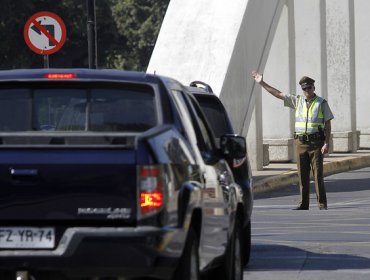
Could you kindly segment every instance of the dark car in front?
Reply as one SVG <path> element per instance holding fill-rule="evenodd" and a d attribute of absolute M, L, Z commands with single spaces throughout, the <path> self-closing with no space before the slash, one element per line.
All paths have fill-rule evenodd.
<path fill-rule="evenodd" d="M 192 98 L 181 84 L 173 79 L 144 73 L 107 70 L 69 69 L 0 70 L 0 280 L 123 279 L 198 279 L 216 267 L 222 266 L 222 279 L 242 279 L 241 255 L 238 246 L 242 241 L 242 219 L 244 211 L 241 188 L 235 181 L 224 156 L 238 157 L 245 152 L 245 147 L 229 147 L 226 142 L 233 142 L 234 137 L 225 135 L 225 146 L 218 148 L 208 125 L 203 119 L 196 102 L 190 104 Z"/>

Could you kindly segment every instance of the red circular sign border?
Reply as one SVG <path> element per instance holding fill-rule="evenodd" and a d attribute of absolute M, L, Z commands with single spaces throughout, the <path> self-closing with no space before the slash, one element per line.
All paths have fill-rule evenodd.
<path fill-rule="evenodd" d="M 37 54 L 46 55 L 52 54 L 60 50 L 63 45 L 64 45 L 66 38 L 66 28 L 64 23 L 62 19 L 57 15 L 51 12 L 43 11 L 35 14 L 30 17 L 27 21 L 24 27 L 24 38 L 29 48 Z M 57 46 L 51 49 L 47 50 L 40 49 L 36 47 L 33 44 L 28 36 L 28 30 L 33 21 L 37 18 L 42 16 L 47 16 L 52 18 L 58 22 L 61 28 L 61 38 Z"/>

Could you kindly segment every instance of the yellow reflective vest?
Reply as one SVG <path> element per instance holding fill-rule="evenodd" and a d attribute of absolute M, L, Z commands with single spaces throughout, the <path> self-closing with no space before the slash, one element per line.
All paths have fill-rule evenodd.
<path fill-rule="evenodd" d="M 327 101 L 317 95 L 309 107 L 307 109 L 307 104 L 304 96 L 297 96 L 297 102 L 295 114 L 295 130 L 296 134 L 310 134 L 314 133 L 319 132 L 319 126 L 320 130 L 324 128 L 325 124 L 324 117 L 324 113 L 321 104 Z"/>

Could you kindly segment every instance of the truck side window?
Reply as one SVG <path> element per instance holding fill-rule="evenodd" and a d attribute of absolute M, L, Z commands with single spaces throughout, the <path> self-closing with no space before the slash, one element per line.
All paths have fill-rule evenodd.
<path fill-rule="evenodd" d="M 226 117 L 227 113 L 223 107 L 220 103 L 215 101 L 213 98 L 209 98 L 201 96 L 195 96 L 210 125 L 214 133 L 216 138 L 220 138 L 221 136 L 229 133 L 233 133 L 232 128 L 228 122 Z"/>
<path fill-rule="evenodd" d="M 202 147 L 201 151 L 205 156 L 210 157 L 214 156 L 215 146 L 214 142 L 213 141 L 214 137 L 209 129 L 209 128 L 208 124 L 203 115 L 198 105 L 193 99 L 190 99 L 191 105 L 192 106 L 194 111 L 194 115 L 196 119 L 196 123 L 198 124 L 198 128 L 197 135 L 203 137 L 198 137 L 198 143 L 202 143 Z"/>
<path fill-rule="evenodd" d="M 214 158 L 216 148 L 213 139 L 214 139 L 212 133 L 209 129 L 208 123 L 207 123 L 199 106 L 191 97 L 187 98 L 183 92 L 176 91 L 177 97 L 181 98 L 182 102 L 186 107 L 189 114 L 196 134 L 197 142 L 198 147 L 204 160 L 208 161 Z"/>

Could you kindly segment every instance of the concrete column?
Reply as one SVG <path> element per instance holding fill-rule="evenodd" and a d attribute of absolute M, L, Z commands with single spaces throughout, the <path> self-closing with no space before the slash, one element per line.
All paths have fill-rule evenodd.
<path fill-rule="evenodd" d="M 299 79 L 303 76 L 308 76 L 315 79 L 316 94 L 327 99 L 326 64 L 325 17 L 325 1 L 319 0 L 300 0 L 294 2 L 295 20 L 295 29 L 296 61 L 296 70 L 297 80 L 294 87 L 297 89 L 297 94 L 303 94 L 298 83 Z"/>
<path fill-rule="evenodd" d="M 370 11 L 370 0 L 354 0 L 355 16 L 355 41 L 356 61 L 355 59 L 356 67 L 356 97 L 357 129 L 360 130 L 360 134 L 359 147 L 361 148 L 370 149 L 370 112 L 369 108 L 370 100 L 369 88 L 370 66 L 370 57 L 369 53 L 370 47 L 370 34 L 369 29 L 370 23 L 370 19 L 368 11 Z"/>
<path fill-rule="evenodd" d="M 355 62 L 354 25 L 354 0 L 326 0 L 326 25 L 327 39 L 326 37 L 327 53 L 328 97 L 329 103 L 334 114 L 335 118 L 332 122 L 333 140 L 333 148 L 334 152 L 355 152 L 358 147 L 358 143 L 356 127 L 356 102 L 355 75 Z"/>
<path fill-rule="evenodd" d="M 292 136 L 293 135 L 292 126 L 292 117 L 293 111 L 283 105 L 284 103 L 267 92 L 264 89 L 262 94 L 263 114 L 263 142 L 269 146 L 269 161 L 284 161 L 286 162 L 294 160 L 294 148 Z M 290 86 L 291 77 L 295 78 L 295 74 L 291 70 L 291 58 L 294 62 L 294 40 L 290 40 L 291 36 L 289 35 L 290 29 L 294 30 L 294 22 L 290 22 L 289 11 L 293 10 L 293 5 L 290 6 L 286 4 L 282 10 L 275 34 L 268 57 L 264 74 L 265 81 L 285 93 L 291 93 L 292 89 Z"/>
<path fill-rule="evenodd" d="M 265 162 L 264 158 L 269 156 L 264 154 L 269 151 L 264 151 L 262 141 L 261 141 L 263 133 L 262 122 L 262 105 L 261 88 L 256 86 L 254 90 L 255 100 L 255 104 L 249 125 L 249 129 L 245 129 L 248 131 L 247 138 L 247 147 L 252 171 L 253 170 L 263 170 L 263 165 L 269 164 Z"/>

